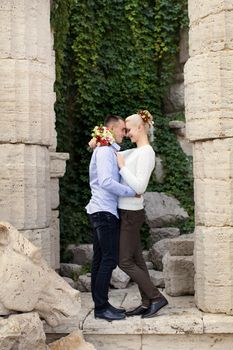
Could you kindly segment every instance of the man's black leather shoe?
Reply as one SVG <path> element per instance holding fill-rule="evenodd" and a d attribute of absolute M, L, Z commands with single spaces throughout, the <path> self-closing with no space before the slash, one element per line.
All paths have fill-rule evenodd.
<path fill-rule="evenodd" d="M 148 318 L 152 317 L 163 307 L 169 303 L 165 297 L 161 297 L 157 302 L 153 302 L 142 316 L 142 318 Z"/>
<path fill-rule="evenodd" d="M 149 309 L 141 306 L 143 305 L 141 305 L 136 308 L 130 311 L 126 311 L 126 316 L 135 316 L 142 315 Z"/>
<path fill-rule="evenodd" d="M 108 321 L 119 320 L 123 320 L 125 318 L 125 314 L 123 313 L 115 312 L 113 311 L 109 308 L 106 309 L 102 311 L 96 311 L 94 312 L 95 318 L 103 319 Z"/>
<path fill-rule="evenodd" d="M 112 311 L 118 313 L 125 313 L 126 310 L 123 308 L 117 308 L 110 304 L 109 303 L 108 308 Z"/>

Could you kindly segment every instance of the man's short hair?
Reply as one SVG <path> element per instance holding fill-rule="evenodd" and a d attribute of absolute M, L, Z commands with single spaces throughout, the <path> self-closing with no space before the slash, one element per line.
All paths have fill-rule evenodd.
<path fill-rule="evenodd" d="M 104 121 L 104 125 L 107 126 L 108 126 L 112 123 L 116 123 L 120 121 L 118 120 L 125 120 L 121 117 L 116 115 L 112 116 L 107 116 Z"/>

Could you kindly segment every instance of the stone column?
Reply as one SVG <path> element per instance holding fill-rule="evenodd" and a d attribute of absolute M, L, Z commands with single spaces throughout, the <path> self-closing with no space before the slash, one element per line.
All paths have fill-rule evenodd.
<path fill-rule="evenodd" d="M 196 223 L 195 234 L 195 295 L 197 306 L 207 312 L 233 314 L 233 2 L 228 0 L 213 0 L 209 1 L 197 0 L 189 0 L 189 10 L 190 24 L 189 39 L 190 57 L 185 67 L 185 98 L 187 125 L 187 136 L 193 143 L 195 198 L 195 219 Z"/>
<path fill-rule="evenodd" d="M 51 266 L 57 268 L 59 264 L 59 260 L 51 257 L 55 255 L 59 257 L 59 243 L 54 249 L 54 241 L 51 226 L 51 209 L 55 209 L 55 205 L 51 199 L 51 182 L 54 189 L 54 181 L 50 181 L 50 153 L 56 150 L 55 116 L 54 109 L 55 94 L 53 88 L 55 77 L 55 61 L 53 49 L 53 38 L 50 26 L 50 0 L 3 0 L 0 4 L 0 126 L 0 220 L 8 221 L 23 233 L 32 241 L 41 247 L 43 255 Z M 56 196 L 58 196 L 58 186 L 56 186 Z"/>

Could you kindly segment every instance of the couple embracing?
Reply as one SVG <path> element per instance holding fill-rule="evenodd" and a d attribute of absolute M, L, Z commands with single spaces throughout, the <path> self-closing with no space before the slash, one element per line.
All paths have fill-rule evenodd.
<path fill-rule="evenodd" d="M 124 121 L 121 117 L 115 116 L 106 117 L 105 126 L 114 136 L 113 142 L 108 138 L 104 139 L 109 141 L 103 146 L 98 146 L 98 140 L 94 139 L 97 144 L 92 155 L 89 171 L 91 192 L 92 196 L 86 208 L 94 233 L 93 249 L 94 253 L 93 257 L 91 277 L 92 296 L 94 303 L 94 311 L 95 317 L 110 321 L 123 319 L 127 316 L 134 316 L 139 315 L 143 318 L 153 317 L 159 310 L 167 304 L 167 300 L 152 283 L 142 253 L 140 237 L 140 229 L 144 221 L 143 194 L 147 187 L 150 177 L 155 165 L 155 153 L 149 142 L 149 135 L 153 133 L 153 119 L 149 111 L 141 111 L 128 117 Z M 141 296 L 141 304 L 135 309 L 128 311 L 122 308 L 116 308 L 108 302 L 108 292 L 112 271 L 118 266 L 130 276 L 133 281 L 137 283 Z M 120 145 L 125 135 L 138 147 L 120 152 Z"/>

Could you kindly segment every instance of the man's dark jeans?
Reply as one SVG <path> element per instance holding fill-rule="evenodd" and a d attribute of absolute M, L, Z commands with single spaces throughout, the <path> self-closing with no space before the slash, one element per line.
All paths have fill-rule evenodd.
<path fill-rule="evenodd" d="M 93 259 L 92 264 L 91 283 L 92 291 L 92 296 L 95 306 L 95 310 L 101 310 L 105 309 L 108 305 L 108 293 L 111 276 L 113 271 L 116 267 L 118 263 L 119 239 L 119 219 L 114 215 L 108 212 L 101 211 L 103 212 L 97 212 L 89 215 L 90 221 L 93 227 L 94 231 L 93 251 L 94 251 Z"/>

